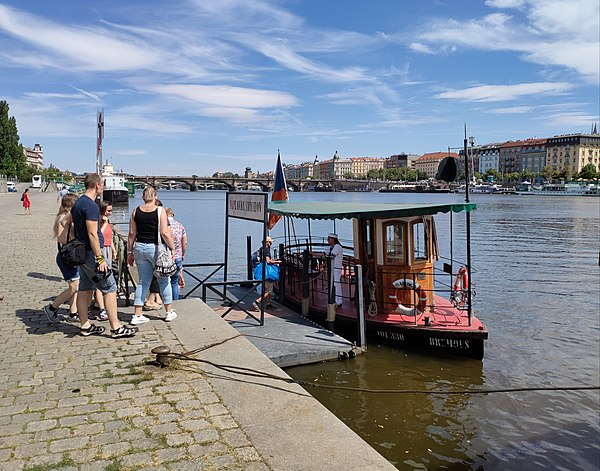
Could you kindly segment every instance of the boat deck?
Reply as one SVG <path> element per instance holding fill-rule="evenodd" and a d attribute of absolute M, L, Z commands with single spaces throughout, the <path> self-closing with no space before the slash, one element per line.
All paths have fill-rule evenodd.
<path fill-rule="evenodd" d="M 259 295 L 254 292 L 245 297 L 248 288 L 236 287 L 229 287 L 227 294 L 228 298 L 236 301 L 244 299 L 240 307 L 236 307 L 224 317 L 230 324 L 276 364 L 280 367 L 287 367 L 338 359 L 351 351 L 357 354 L 362 350 L 354 348 L 352 343 L 293 311 L 273 301 L 273 308 L 265 309 L 265 321 L 263 327 L 245 311 L 242 307 L 251 312 L 256 318 L 260 318 L 260 312 L 252 311 L 251 302 Z M 229 305 L 224 306 L 221 298 L 213 297 L 207 298 L 206 302 L 217 314 L 222 315 L 229 309 Z"/>
<path fill-rule="evenodd" d="M 472 316 L 470 326 L 467 311 L 458 311 L 449 300 L 438 295 L 434 295 L 433 311 L 428 305 L 427 311 L 415 317 L 391 310 L 387 312 L 380 312 L 373 316 L 365 312 L 365 319 L 368 325 L 395 325 L 404 328 L 413 328 L 442 329 L 446 331 L 463 332 L 480 332 L 487 338 L 487 331 L 480 320 Z M 336 308 L 336 318 L 349 321 L 356 322 L 358 316 L 354 297 L 355 287 L 342 277 L 342 294 L 343 302 L 341 307 Z M 310 295 L 310 301 L 311 309 L 324 315 L 327 306 L 326 273 L 322 272 L 319 276 L 313 279 Z M 289 299 L 296 304 L 301 305 L 300 289 L 291 290 L 286 294 Z M 429 317 L 429 325 L 426 325 L 426 317 Z M 368 299 L 364 302 L 368 306 Z"/>

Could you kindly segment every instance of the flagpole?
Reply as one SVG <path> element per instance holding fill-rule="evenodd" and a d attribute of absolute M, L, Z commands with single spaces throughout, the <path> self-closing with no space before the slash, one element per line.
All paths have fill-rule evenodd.
<path fill-rule="evenodd" d="M 104 133 L 104 110 L 103 108 L 97 111 L 97 135 L 96 158 L 96 173 L 100 175 L 102 174 L 103 165 L 102 158 L 102 144 Z"/>

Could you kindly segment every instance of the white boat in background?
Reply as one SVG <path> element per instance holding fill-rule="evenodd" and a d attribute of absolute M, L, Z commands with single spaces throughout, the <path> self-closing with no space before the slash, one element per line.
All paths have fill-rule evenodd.
<path fill-rule="evenodd" d="M 102 176 L 104 180 L 104 187 L 102 199 L 111 203 L 112 204 L 127 204 L 129 196 L 128 193 L 128 189 L 125 185 L 125 177 L 121 175 L 115 175 L 113 167 L 111 163 L 107 161 L 103 167 Z"/>
<path fill-rule="evenodd" d="M 472 183 L 469 187 L 469 192 L 475 194 L 485 194 L 498 193 L 502 191 L 502 189 L 499 185 L 492 183 Z M 466 185 L 462 185 L 455 191 L 458 193 L 465 193 L 466 189 Z"/>
<path fill-rule="evenodd" d="M 545 183 L 540 186 L 536 186 L 528 182 L 523 182 L 516 187 L 516 194 L 523 195 L 557 196 L 600 196 L 600 186 L 598 183 L 578 182 Z"/>

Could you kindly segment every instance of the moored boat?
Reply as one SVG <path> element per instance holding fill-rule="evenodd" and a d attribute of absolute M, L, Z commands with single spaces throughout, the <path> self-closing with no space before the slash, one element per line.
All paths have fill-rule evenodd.
<path fill-rule="evenodd" d="M 104 180 L 104 187 L 102 197 L 103 201 L 107 201 L 114 205 L 119 204 L 128 204 L 129 190 L 125 185 L 126 181 L 124 176 L 114 174 L 113 166 L 107 161 L 103 167 L 102 176 Z"/>
<path fill-rule="evenodd" d="M 564 182 L 552 183 L 546 183 L 539 186 L 535 186 L 528 182 L 523 182 L 516 186 L 518 187 L 516 193 L 520 195 L 557 196 L 600 196 L 600 185 L 596 183 Z"/>
<path fill-rule="evenodd" d="M 414 348 L 428 352 L 464 356 L 482 360 L 484 354 L 484 342 L 488 335 L 487 327 L 473 314 L 472 305 L 473 288 L 469 281 L 470 267 L 458 263 L 454 248 L 449 247 L 450 257 L 444 258 L 440 255 L 434 216 L 447 213 L 451 221 L 458 212 L 467 214 L 476 208 L 474 203 L 430 204 L 381 204 L 290 202 L 285 204 L 270 205 L 269 211 L 287 219 L 322 220 L 339 220 L 350 219 L 352 223 L 352 243 L 343 245 L 343 259 L 340 280 L 342 303 L 336 306 L 333 276 L 336 270 L 331 270 L 330 246 L 321 239 L 295 237 L 295 231 L 286 230 L 284 241 L 280 246 L 280 257 L 283 261 L 279 284 L 279 296 L 283 303 L 319 321 L 337 326 L 357 324 L 360 310 L 364 310 L 367 335 L 400 348 Z M 287 228 L 294 227 L 292 222 L 283 225 Z M 449 240 L 451 245 L 454 238 L 451 233 Z M 452 233 L 452 221 L 449 226 Z"/>

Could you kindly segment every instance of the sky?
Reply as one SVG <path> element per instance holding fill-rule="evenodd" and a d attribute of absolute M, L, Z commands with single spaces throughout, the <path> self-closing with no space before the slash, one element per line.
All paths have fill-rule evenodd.
<path fill-rule="evenodd" d="M 95 169 L 97 110 L 105 109 L 104 155 L 116 168 L 138 175 L 211 175 L 218 170 L 243 174 L 245 166 L 261 172 L 274 170 L 278 149 L 285 164 L 330 159 L 337 150 L 340 157 L 387 157 L 398 153 L 419 154 L 463 146 L 463 125 L 478 144 L 590 131 L 600 115 L 600 2 L 594 0 L 311 0 L 101 0 L 0 0 L 0 98 L 7 101 L 17 124 L 22 145 L 42 144 L 45 164 L 85 173 Z"/>

